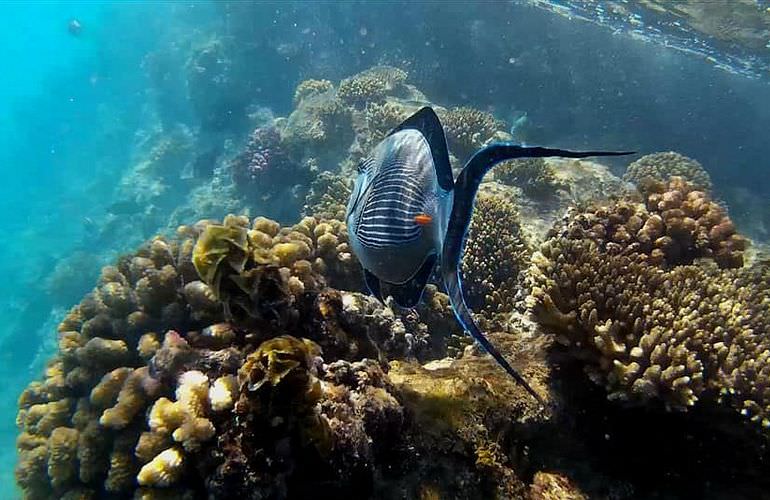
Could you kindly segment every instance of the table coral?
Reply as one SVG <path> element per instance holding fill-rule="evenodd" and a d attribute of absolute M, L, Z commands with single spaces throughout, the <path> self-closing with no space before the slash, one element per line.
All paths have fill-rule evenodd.
<path fill-rule="evenodd" d="M 712 183 L 708 173 L 699 162 L 678 153 L 672 151 L 649 154 L 644 156 L 629 165 L 622 179 L 641 186 L 647 180 L 667 182 L 670 178 L 675 176 L 683 178 L 696 190 L 710 192 L 712 188 Z"/>

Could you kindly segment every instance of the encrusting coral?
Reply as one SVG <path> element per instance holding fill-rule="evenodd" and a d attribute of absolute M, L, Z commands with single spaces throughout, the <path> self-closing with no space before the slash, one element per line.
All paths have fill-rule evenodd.
<path fill-rule="evenodd" d="M 641 186 L 647 180 L 667 182 L 672 176 L 680 177 L 687 181 L 695 190 L 710 192 L 712 188 L 712 183 L 708 173 L 699 162 L 675 152 L 661 152 L 643 156 L 629 165 L 622 179 Z"/>

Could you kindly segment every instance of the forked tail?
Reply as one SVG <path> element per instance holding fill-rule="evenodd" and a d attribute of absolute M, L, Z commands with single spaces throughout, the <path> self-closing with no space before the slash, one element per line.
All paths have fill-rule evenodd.
<path fill-rule="evenodd" d="M 485 174 L 495 165 L 505 160 L 529 157 L 556 157 L 583 158 L 595 156 L 616 156 L 634 154 L 630 152 L 615 152 L 595 151 L 577 152 L 565 150 L 537 147 L 527 147 L 505 143 L 489 145 L 477 152 L 467 163 L 456 180 L 454 186 L 454 199 L 441 257 L 441 270 L 443 281 L 453 307 L 454 314 L 466 331 L 520 384 L 544 407 L 545 402 L 489 341 L 475 323 L 469 309 L 464 300 L 459 272 L 460 262 L 478 188 Z"/>

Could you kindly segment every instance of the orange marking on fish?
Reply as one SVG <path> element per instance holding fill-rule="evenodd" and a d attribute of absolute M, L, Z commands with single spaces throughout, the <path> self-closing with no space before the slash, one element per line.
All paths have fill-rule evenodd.
<path fill-rule="evenodd" d="M 425 214 L 419 214 L 414 217 L 414 221 L 419 225 L 425 226 L 430 224 L 433 220 L 432 216 Z"/>

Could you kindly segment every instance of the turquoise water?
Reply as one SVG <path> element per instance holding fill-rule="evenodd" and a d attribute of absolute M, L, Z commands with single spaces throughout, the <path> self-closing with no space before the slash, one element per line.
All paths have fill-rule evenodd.
<path fill-rule="evenodd" d="M 295 85 L 306 77 L 339 80 L 380 62 L 404 67 L 430 99 L 449 105 L 472 105 L 509 121 L 524 109 L 535 126 L 526 141 L 572 147 L 600 146 L 650 152 L 674 149 L 702 161 L 742 230 L 759 241 L 770 239 L 770 214 L 768 210 L 770 144 L 763 137 L 770 128 L 770 77 L 724 71 L 698 54 L 665 49 L 660 43 L 637 39 L 597 24 L 582 22 L 519 2 L 509 4 L 481 3 L 471 12 L 455 2 L 437 11 L 435 3 L 384 4 L 380 3 L 279 4 L 140 2 L 13 2 L 0 4 L 2 65 L 0 88 L 0 229 L 4 239 L 0 249 L 0 361 L 3 384 L 0 393 L 0 480 L 0 498 L 13 498 L 16 397 L 28 382 L 39 375 L 56 346 L 55 327 L 69 308 L 94 286 L 100 268 L 156 232 L 169 231 L 190 212 L 188 193 L 217 180 L 216 173 L 243 143 L 260 116 L 290 113 Z M 207 175 L 175 172 L 167 190 L 154 198 L 138 188 L 134 194 L 128 174 L 145 155 L 154 137 L 174 132 L 192 139 L 199 163 L 188 159 L 186 165 L 206 163 Z M 225 47 L 216 64 L 222 66 L 223 94 L 234 101 L 214 104 L 227 109 L 226 125 L 203 116 L 190 83 L 191 56 L 213 39 Z M 130 214 L 120 214 L 113 204 L 129 198 L 140 207 Z M 67 30 L 70 19 L 78 19 L 83 29 L 77 37 Z M 220 218 L 225 210 L 217 205 L 209 216 Z"/>

